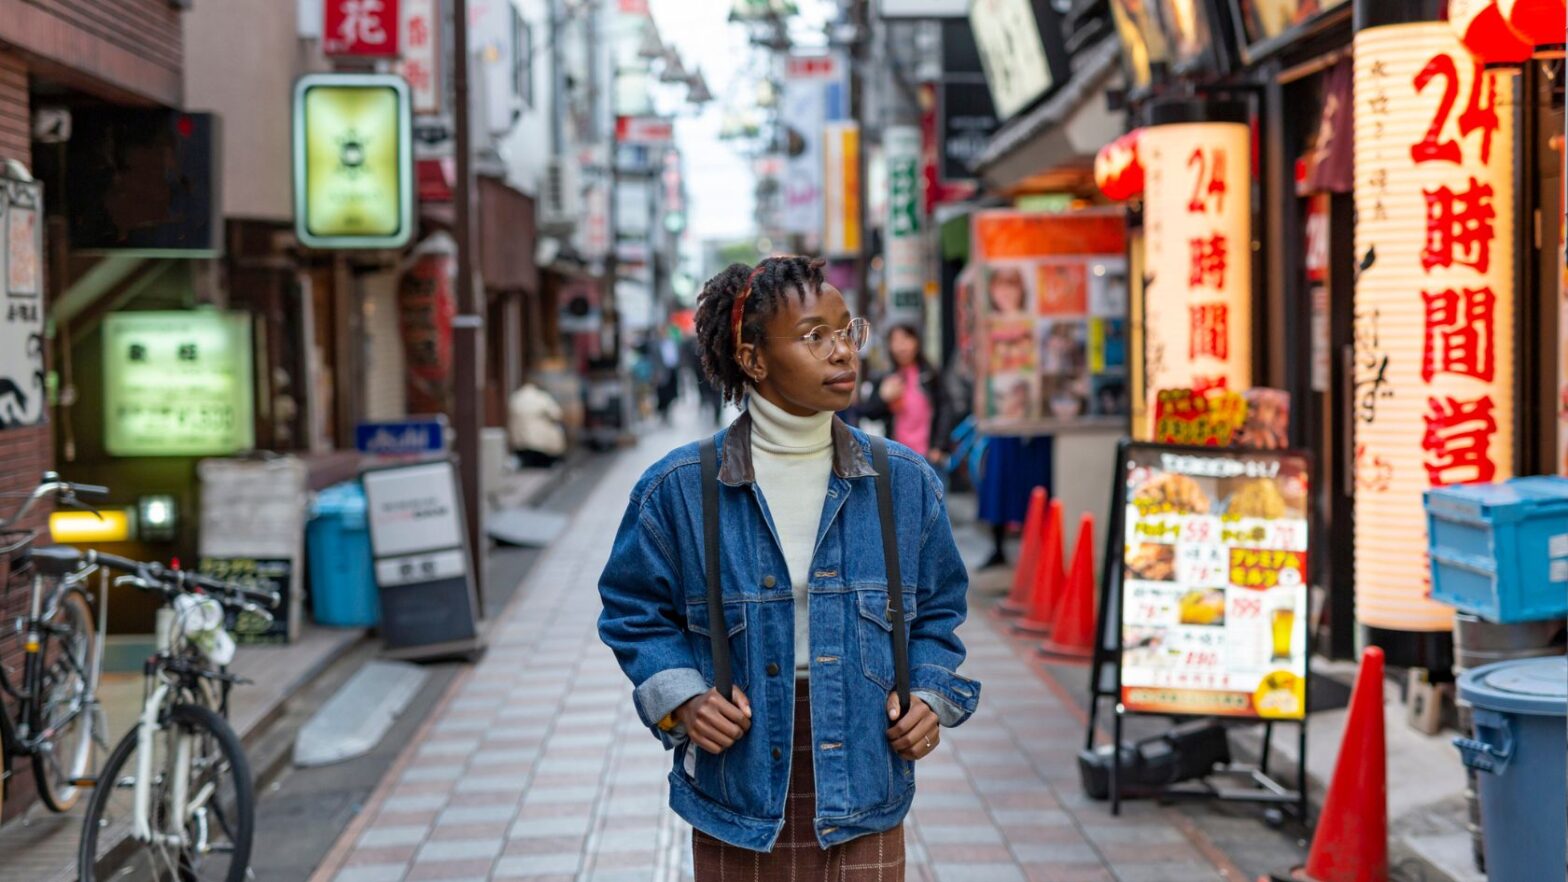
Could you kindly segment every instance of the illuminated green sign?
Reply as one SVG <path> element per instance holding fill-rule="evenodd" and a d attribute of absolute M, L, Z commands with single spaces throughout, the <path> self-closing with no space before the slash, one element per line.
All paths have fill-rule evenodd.
<path fill-rule="evenodd" d="M 296 232 L 301 243 L 314 248 L 399 248 L 409 240 L 413 226 L 413 172 L 409 94 L 403 78 L 394 75 L 314 74 L 299 79 L 294 93 L 294 173 Z"/>
<path fill-rule="evenodd" d="M 103 327 L 105 446 L 113 456 L 225 455 L 254 448 L 253 373 L 249 316 L 202 309 L 191 311 L 114 313 L 106 318 Z"/>

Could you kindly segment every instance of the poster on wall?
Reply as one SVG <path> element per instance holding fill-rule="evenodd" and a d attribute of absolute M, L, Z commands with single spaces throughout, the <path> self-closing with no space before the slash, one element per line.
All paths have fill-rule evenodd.
<path fill-rule="evenodd" d="M 1128 448 L 1121 503 L 1125 510 L 1125 547 L 1120 589 L 1120 676 L 1122 704 L 1131 712 L 1228 716 L 1281 720 L 1302 720 L 1306 710 L 1308 587 L 1310 575 L 1310 463 L 1304 454 L 1293 452 L 1252 452 L 1131 444 Z"/>
<path fill-rule="evenodd" d="M 212 310 L 115 312 L 103 322 L 104 444 L 111 456 L 163 456 L 226 455 L 254 448 L 253 370 L 250 315 Z"/>
<path fill-rule="evenodd" d="M 1368 28 L 1355 35 L 1355 252 L 1360 269 L 1355 282 L 1352 353 L 1354 438 L 1356 610 L 1362 625 L 1397 631 L 1448 631 L 1454 610 L 1431 600 L 1423 493 L 1434 486 L 1506 480 L 1514 474 L 1514 379 L 1514 152 L 1517 73 L 1484 70 L 1444 21 Z"/>
<path fill-rule="evenodd" d="M 4 281 L 0 309 L 0 431 L 43 423 L 46 415 L 46 378 L 44 360 L 44 319 L 42 273 L 42 187 L 35 183 L 0 178 L 0 229 L 4 234 L 4 249 L 0 253 L 0 276 Z"/>
<path fill-rule="evenodd" d="M 1025 217 L 1011 212 L 985 212 L 977 217 L 974 260 L 968 269 L 975 284 L 972 312 L 984 381 L 978 385 L 977 410 L 989 431 L 1027 431 L 1031 422 L 1039 432 L 1047 428 L 1044 422 L 1095 417 L 1122 418 L 1128 413 L 1127 277 L 1125 259 L 1114 250 L 1124 243 L 1120 222 L 1101 228 L 1099 214 Z"/>

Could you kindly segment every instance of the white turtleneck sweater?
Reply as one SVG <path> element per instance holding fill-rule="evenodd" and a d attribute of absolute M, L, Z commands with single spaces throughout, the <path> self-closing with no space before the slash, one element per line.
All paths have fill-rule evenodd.
<path fill-rule="evenodd" d="M 808 599 L 807 594 L 815 548 L 832 466 L 832 412 L 803 417 L 795 416 L 754 394 L 747 405 L 753 421 L 752 446 L 754 476 L 773 520 L 788 571 L 777 580 L 788 580 L 794 594 L 796 677 L 805 676 L 810 664 Z"/>

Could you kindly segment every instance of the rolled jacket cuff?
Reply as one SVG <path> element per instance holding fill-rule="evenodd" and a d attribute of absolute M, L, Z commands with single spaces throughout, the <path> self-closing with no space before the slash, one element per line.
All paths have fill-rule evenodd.
<path fill-rule="evenodd" d="M 941 725 L 945 727 L 955 727 L 969 718 L 977 707 L 981 687 L 980 683 L 933 664 L 919 664 L 911 669 L 911 694 L 933 699 L 926 701 L 937 715 Z"/>
<path fill-rule="evenodd" d="M 710 687 L 701 672 L 695 668 L 684 667 L 667 669 L 651 676 L 634 690 L 634 702 L 644 724 L 657 731 L 658 722 L 690 699 L 707 691 Z"/>

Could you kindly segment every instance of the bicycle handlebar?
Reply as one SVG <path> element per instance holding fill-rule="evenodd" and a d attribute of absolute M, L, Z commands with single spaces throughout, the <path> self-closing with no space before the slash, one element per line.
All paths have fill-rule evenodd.
<path fill-rule="evenodd" d="M 189 571 L 170 569 L 159 563 L 140 562 L 115 555 L 97 551 L 90 551 L 87 558 L 88 562 L 99 563 L 114 569 L 148 579 L 178 591 L 189 586 L 226 597 L 234 602 L 230 605 L 243 606 L 250 603 L 263 605 L 267 609 L 276 608 L 282 599 L 277 591 L 259 590 L 233 582 L 215 579 Z"/>
<path fill-rule="evenodd" d="M 108 496 L 109 488 L 101 485 L 79 484 L 64 481 L 57 472 L 44 472 L 39 483 L 17 509 L 8 518 L 0 518 L 0 529 L 6 529 L 23 519 L 40 499 L 51 494 L 67 503 L 73 502 L 84 496 L 101 499 Z"/>

